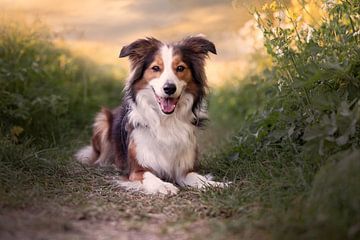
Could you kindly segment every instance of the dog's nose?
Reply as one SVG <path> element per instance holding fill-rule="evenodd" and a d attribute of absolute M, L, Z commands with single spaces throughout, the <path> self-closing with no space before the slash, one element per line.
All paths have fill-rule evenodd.
<path fill-rule="evenodd" d="M 176 92 L 176 85 L 171 83 L 166 83 L 163 88 L 164 91 L 167 95 L 171 95 Z"/>

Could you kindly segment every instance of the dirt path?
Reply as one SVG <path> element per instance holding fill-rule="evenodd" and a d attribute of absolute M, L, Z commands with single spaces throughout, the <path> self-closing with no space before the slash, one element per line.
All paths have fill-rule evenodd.
<path fill-rule="evenodd" d="M 135 239 L 191 239 L 196 236 L 204 235 L 208 230 L 206 222 L 201 220 L 173 218 L 172 216 L 160 210 L 150 213 L 137 214 L 126 216 L 127 214 L 123 212 L 118 212 L 114 206 L 103 206 L 103 209 L 95 204 L 82 207 L 72 208 L 46 203 L 45 205 L 21 209 L 2 211 L 0 215 L 0 239 L 37 239 L 41 240 L 52 239 Z M 130 213 L 133 209 L 128 209 Z M 178 211 L 173 208 L 174 211 Z"/>
<path fill-rule="evenodd" d="M 170 229 L 166 225 L 167 219 L 164 215 L 153 216 L 144 223 L 137 224 L 133 222 L 123 219 L 117 219 L 110 216 L 101 216 L 86 218 L 84 216 L 71 213 L 64 209 L 62 215 L 55 215 L 46 209 L 38 210 L 27 209 L 25 210 L 18 210 L 3 212 L 0 218 L 0 239 L 6 240 L 9 239 L 37 239 L 41 240 L 52 239 L 58 240 L 63 239 L 117 239 L 121 240 L 132 239 L 190 239 L 189 233 L 193 236 L 194 232 L 185 232 L 184 230 Z M 200 234 L 199 228 L 192 228 Z M 197 225 L 204 229 L 201 223 Z M 171 235 L 165 233 L 170 230 Z"/>
<path fill-rule="evenodd" d="M 93 173 L 97 169 L 93 169 L 89 172 L 81 175 L 86 179 L 82 182 L 70 177 L 69 182 L 65 183 L 69 192 L 58 191 L 47 198 L 41 198 L 21 207 L 6 207 L 0 208 L 0 239 L 37 239 L 41 240 L 76 239 L 107 239 L 111 240 L 134 239 L 200 239 L 209 233 L 208 221 L 202 219 L 206 218 L 207 208 L 202 202 L 199 191 L 183 190 L 176 196 L 150 196 L 138 193 L 131 193 L 115 188 L 101 176 Z M 80 168 L 74 174 L 78 175 Z"/>

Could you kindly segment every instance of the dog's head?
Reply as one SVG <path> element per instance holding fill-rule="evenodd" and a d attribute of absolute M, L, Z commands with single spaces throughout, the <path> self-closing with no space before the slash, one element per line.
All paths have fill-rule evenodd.
<path fill-rule="evenodd" d="M 128 45 L 123 47 L 120 53 L 120 57 L 129 57 L 131 64 L 131 69 L 132 73 L 127 86 L 131 89 L 132 96 L 135 100 L 136 93 L 144 89 L 152 88 L 154 98 L 163 114 L 172 114 L 176 109 L 177 104 L 183 93 L 193 94 L 194 100 L 192 108 L 193 112 L 199 106 L 205 94 L 207 85 L 204 67 L 205 60 L 209 52 L 216 54 L 216 49 L 214 44 L 205 38 L 200 36 L 186 38 L 179 42 L 169 44 L 165 44 L 154 38 L 140 39 Z"/>

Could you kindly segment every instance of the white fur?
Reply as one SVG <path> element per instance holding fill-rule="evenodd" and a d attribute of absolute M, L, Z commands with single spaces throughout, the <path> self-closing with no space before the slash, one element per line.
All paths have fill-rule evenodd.
<path fill-rule="evenodd" d="M 172 64 L 173 56 L 173 48 L 166 45 L 163 45 L 160 50 L 160 52 L 163 62 L 163 71 L 159 78 L 154 79 L 149 82 L 150 86 L 152 86 L 156 94 L 160 97 L 165 97 L 167 96 L 164 91 L 163 88 L 166 83 L 171 83 L 176 85 L 176 92 L 171 96 L 175 98 L 176 98 L 180 96 L 182 94 L 183 90 L 186 85 L 185 81 L 182 80 L 177 77 L 174 72 Z"/>
<path fill-rule="evenodd" d="M 127 181 L 118 181 L 118 185 L 130 191 L 140 191 L 146 194 L 165 194 L 174 195 L 178 193 L 179 189 L 176 187 L 171 183 L 165 182 L 153 174 L 149 172 L 145 172 L 143 176 L 144 177 L 142 181 L 131 181 L 133 182 Z"/>
<path fill-rule="evenodd" d="M 158 176 L 175 180 L 183 175 L 183 173 L 192 169 L 194 165 L 196 150 L 196 137 L 195 128 L 192 123 L 194 116 L 191 109 L 194 97 L 190 94 L 184 93 L 180 99 L 174 113 L 170 115 L 164 115 L 160 114 L 160 110 L 156 107 L 157 103 L 151 89 L 144 89 L 139 92 L 136 99 L 137 104 L 132 106 L 132 110 L 129 115 L 129 121 L 135 126 L 141 126 L 133 130 L 130 137 L 134 142 L 137 149 L 137 161 L 141 166 L 154 170 Z"/>
<path fill-rule="evenodd" d="M 75 157 L 80 163 L 89 165 L 94 163 L 94 162 L 96 159 L 95 152 L 94 154 L 93 147 L 91 146 L 86 146 L 82 148 L 75 154 Z"/>
<path fill-rule="evenodd" d="M 186 85 L 185 81 L 178 79 L 174 72 L 172 64 L 173 56 L 173 48 L 163 44 L 160 50 L 164 65 L 160 77 L 150 81 L 149 85 L 137 93 L 135 102 L 130 103 L 130 111 L 128 117 L 128 121 L 134 128 L 129 136 L 136 146 L 136 159 L 139 165 L 151 170 L 153 172 L 144 172 L 142 181 L 119 181 L 118 184 L 122 187 L 132 191 L 141 191 L 147 194 L 177 194 L 178 188 L 171 183 L 163 181 L 159 178 L 171 180 L 183 187 L 192 187 L 202 189 L 210 186 L 217 187 L 223 187 L 227 184 L 213 181 L 192 171 L 196 157 L 197 152 L 196 132 L 197 128 L 191 123 L 195 120 L 195 116 L 192 110 L 194 99 L 193 95 L 184 91 Z M 83 148 L 76 155 L 77 159 L 82 162 L 99 164 L 108 162 L 113 153 L 106 134 L 101 134 L 101 142 L 105 152 L 110 153 L 101 155 L 98 159 L 94 159 L 94 150 L 90 147 Z M 171 96 L 179 99 L 176 108 L 172 114 L 167 115 L 162 112 L 154 94 L 153 89 L 158 97 L 166 97 L 163 88 L 166 83 L 172 83 L 176 85 L 176 92 Z M 99 113 L 94 126 L 94 130 L 101 129 L 105 129 L 106 125 L 100 125 L 107 123 Z M 202 103 L 196 114 L 199 118 L 206 118 L 207 112 L 205 103 Z M 130 89 L 129 80 L 125 86 L 125 91 Z M 128 79 L 132 79 L 133 71 Z"/>
<path fill-rule="evenodd" d="M 129 114 L 129 121 L 135 128 L 131 133 L 130 137 L 137 147 L 136 158 L 139 164 L 144 167 L 152 170 L 157 175 L 144 174 L 144 180 L 142 183 L 138 182 L 125 184 L 128 189 L 139 189 L 148 193 L 167 193 L 176 194 L 177 191 L 170 190 L 174 187 L 172 184 L 164 182 L 158 177 L 175 181 L 181 186 L 188 186 L 198 188 L 204 188 L 208 186 L 223 187 L 223 183 L 215 182 L 205 177 L 193 172 L 186 174 L 193 169 L 196 156 L 196 128 L 192 123 L 195 118 L 192 109 L 194 99 L 192 95 L 182 91 L 186 84 L 184 81 L 178 79 L 173 71 L 172 64 L 173 51 L 171 47 L 163 46 L 160 51 L 164 64 L 164 68 L 162 73 L 159 78 L 151 80 L 148 87 L 139 91 L 136 97 L 136 104 L 131 104 L 131 110 Z M 151 88 L 153 88 L 158 96 L 164 96 L 163 87 L 168 82 L 176 84 L 177 90 L 173 95 L 180 98 L 173 114 L 167 115 L 162 114 L 153 92 Z M 204 118 L 207 113 L 204 102 L 197 111 L 198 116 Z"/>

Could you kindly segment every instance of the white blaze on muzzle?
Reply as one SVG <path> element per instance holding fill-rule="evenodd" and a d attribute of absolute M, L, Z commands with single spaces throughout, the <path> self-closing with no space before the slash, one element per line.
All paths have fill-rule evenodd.
<path fill-rule="evenodd" d="M 178 79 L 174 72 L 172 65 L 173 59 L 173 49 L 171 46 L 163 45 L 160 50 L 161 57 L 163 61 L 163 71 L 160 76 L 161 77 L 151 80 L 149 84 L 152 88 L 154 92 L 155 98 L 158 103 L 160 108 L 162 112 L 166 114 L 170 114 L 174 112 L 179 99 L 180 99 L 181 95 L 186 84 L 183 80 Z M 175 85 L 176 90 L 171 94 L 165 92 L 164 88 L 170 84 Z"/>

